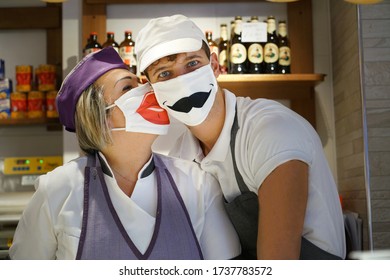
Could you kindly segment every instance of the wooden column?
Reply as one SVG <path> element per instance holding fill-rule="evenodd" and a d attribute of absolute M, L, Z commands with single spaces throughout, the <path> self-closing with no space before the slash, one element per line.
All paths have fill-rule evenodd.
<path fill-rule="evenodd" d="M 89 4 L 87 0 L 83 0 L 82 13 L 82 48 L 86 45 L 91 32 L 97 32 L 98 36 L 98 40 L 101 44 L 105 41 L 106 37 L 106 21 L 107 17 L 106 12 L 106 3 L 98 4 Z"/>
<path fill-rule="evenodd" d="M 292 61 L 291 64 L 291 72 L 295 74 L 302 73 L 314 73 L 313 50 L 313 39 L 312 16 L 312 5 L 311 0 L 301 0 L 289 4 L 287 9 L 288 15 L 288 29 L 290 41 Z M 315 109 L 314 87 L 309 87 L 307 91 L 309 97 L 305 99 L 295 99 L 291 100 L 291 109 L 303 116 L 315 127 L 316 126 Z"/>

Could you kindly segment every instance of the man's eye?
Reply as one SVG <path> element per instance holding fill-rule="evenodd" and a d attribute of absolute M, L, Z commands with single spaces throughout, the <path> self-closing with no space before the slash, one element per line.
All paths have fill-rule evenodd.
<path fill-rule="evenodd" d="M 200 63 L 198 61 L 194 60 L 195 61 L 191 61 L 187 64 L 189 67 L 193 67 L 198 65 Z"/>
<path fill-rule="evenodd" d="M 158 78 L 167 78 L 169 76 L 170 72 L 168 71 L 163 71 L 165 72 L 161 72 L 158 76 Z"/>

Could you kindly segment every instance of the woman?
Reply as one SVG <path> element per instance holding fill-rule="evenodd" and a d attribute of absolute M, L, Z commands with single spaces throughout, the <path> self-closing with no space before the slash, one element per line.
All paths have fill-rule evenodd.
<path fill-rule="evenodd" d="M 150 86 L 146 84 L 138 87 L 137 78 L 129 72 L 114 49 L 106 48 L 84 58 L 64 80 L 57 98 L 57 104 L 60 120 L 66 130 L 76 132 L 79 144 L 85 155 L 70 162 L 39 178 L 36 183 L 36 192 L 26 208 L 18 225 L 10 252 L 11 259 L 221 259 L 233 258 L 241 253 L 237 236 L 224 211 L 221 193 L 214 178 L 202 172 L 196 164 L 152 154 L 151 146 L 158 135 L 167 132 L 169 121 L 166 111 L 159 107 Z"/>

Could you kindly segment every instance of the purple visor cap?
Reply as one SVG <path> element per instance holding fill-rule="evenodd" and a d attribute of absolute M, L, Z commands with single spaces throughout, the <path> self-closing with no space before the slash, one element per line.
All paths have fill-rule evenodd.
<path fill-rule="evenodd" d="M 112 47 L 108 47 L 96 52 L 92 53 L 83 58 L 66 77 L 63 82 L 56 98 L 56 103 L 60 121 L 67 131 L 75 132 L 75 115 L 76 105 L 81 94 L 86 89 L 105 73 L 113 69 L 121 68 L 124 69 L 128 69 L 128 67 L 122 60 L 118 53 Z"/>

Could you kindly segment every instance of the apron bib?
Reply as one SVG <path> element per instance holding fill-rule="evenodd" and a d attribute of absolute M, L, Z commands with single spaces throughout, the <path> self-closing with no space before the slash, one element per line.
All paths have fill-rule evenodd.
<path fill-rule="evenodd" d="M 174 181 L 171 175 L 160 158 L 154 155 L 157 179 L 157 189 L 158 193 L 156 219 L 154 231 L 149 247 L 144 254 L 139 251 L 128 235 L 117 214 L 110 198 L 98 157 L 96 152 L 94 155 L 88 155 L 88 163 L 85 169 L 84 194 L 84 204 L 81 235 L 76 259 L 123 259 L 136 260 L 159 259 L 204 259 L 186 208 Z"/>

